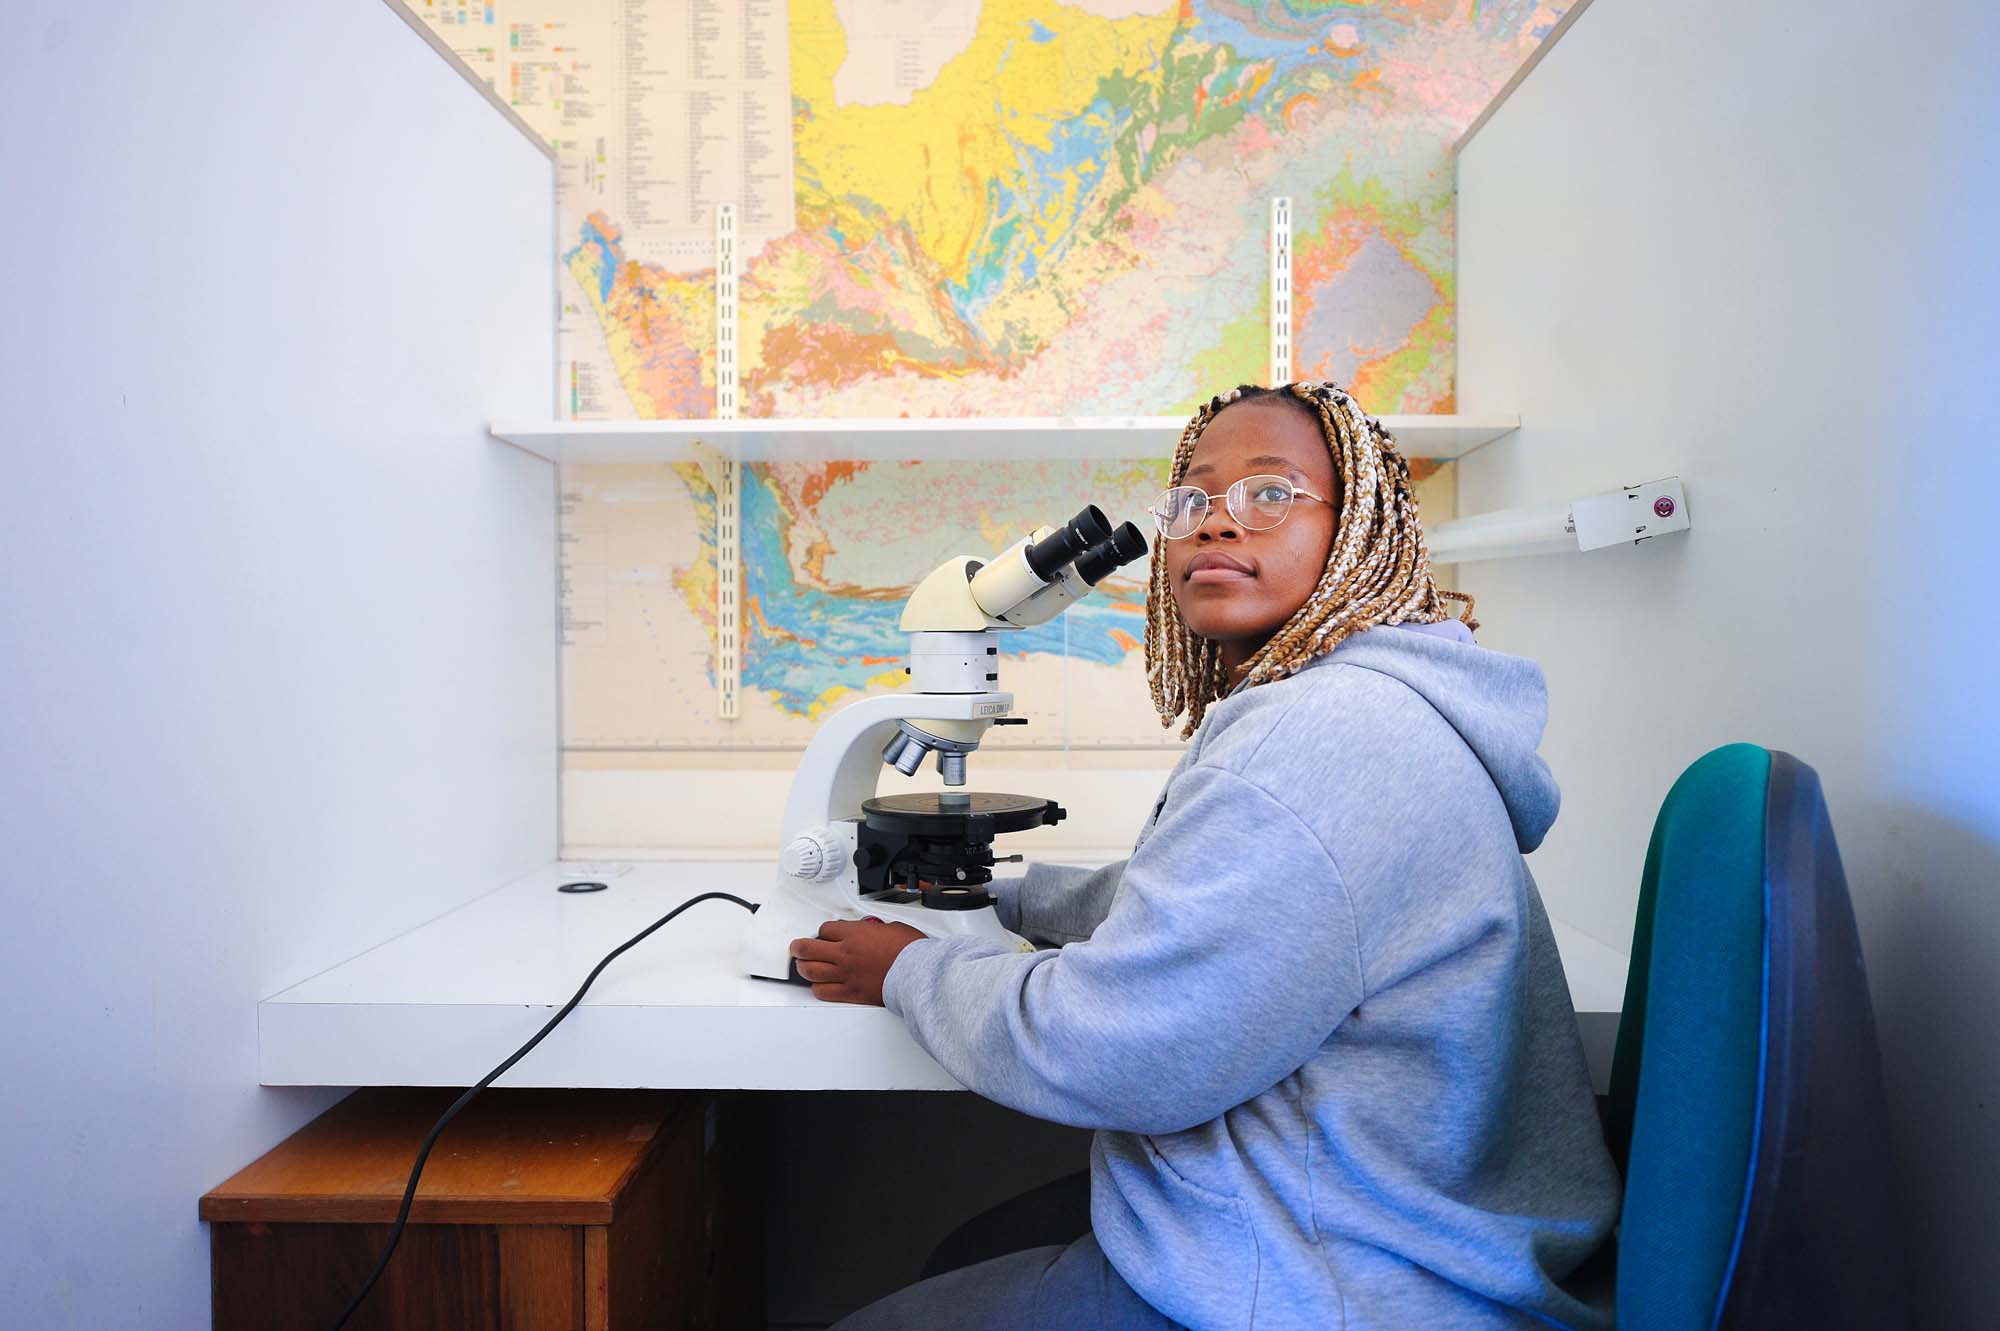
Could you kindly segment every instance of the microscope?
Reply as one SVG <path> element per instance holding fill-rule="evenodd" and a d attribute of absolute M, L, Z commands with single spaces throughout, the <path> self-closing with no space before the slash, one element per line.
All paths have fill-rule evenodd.
<path fill-rule="evenodd" d="M 814 936 L 825 920 L 873 917 L 906 923 L 933 937 L 978 936 L 1032 951 L 1032 945 L 1000 926 L 988 888 L 994 864 L 1021 860 L 992 854 L 996 835 L 1060 822 L 1066 813 L 1050 799 L 963 791 L 968 757 L 991 726 L 1027 723 L 1011 715 L 1013 696 L 999 690 L 999 634 L 1044 624 L 1086 596 L 1106 575 L 1148 552 L 1143 534 L 1129 521 L 1114 530 L 1098 507 L 1088 506 L 1062 527 L 1040 527 L 986 563 L 963 555 L 941 564 L 918 584 L 905 605 L 898 628 L 910 635 L 911 690 L 861 699 L 833 713 L 812 738 L 791 786 L 782 822 L 776 889 L 751 918 L 739 946 L 739 966 L 751 976 L 799 981 L 788 947 L 793 938 Z M 885 765 L 910 776 L 933 754 L 946 791 L 877 797 L 878 780 Z"/>

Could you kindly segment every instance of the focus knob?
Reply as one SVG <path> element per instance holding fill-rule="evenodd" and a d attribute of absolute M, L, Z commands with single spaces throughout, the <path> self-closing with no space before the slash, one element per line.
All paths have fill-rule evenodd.
<path fill-rule="evenodd" d="M 814 881 L 831 876 L 839 871 L 840 865 L 832 847 L 819 836 L 809 832 L 799 835 L 780 852 L 780 868 L 785 874 L 807 881 Z"/>

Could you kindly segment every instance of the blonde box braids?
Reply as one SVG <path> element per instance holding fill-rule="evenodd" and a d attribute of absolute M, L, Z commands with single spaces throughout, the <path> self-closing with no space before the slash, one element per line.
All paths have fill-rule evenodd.
<path fill-rule="evenodd" d="M 1194 414 L 1179 439 L 1168 485 L 1182 484 L 1197 443 L 1208 424 L 1233 402 L 1290 396 L 1316 413 L 1336 473 L 1336 526 L 1327 561 L 1316 588 L 1291 618 L 1244 664 L 1246 688 L 1284 678 L 1354 634 L 1382 624 L 1443 622 L 1453 617 L 1444 602 L 1462 602 L 1466 626 L 1476 630 L 1471 597 L 1439 589 L 1434 580 L 1408 464 L 1378 420 L 1367 415 L 1347 392 L 1328 383 L 1301 381 L 1274 390 L 1242 386 L 1216 396 Z M 1182 738 L 1193 735 L 1209 705 L 1232 689 L 1217 642 L 1194 635 L 1181 615 L 1168 581 L 1165 539 L 1154 540 L 1144 646 L 1150 692 L 1164 728 L 1186 715 Z"/>

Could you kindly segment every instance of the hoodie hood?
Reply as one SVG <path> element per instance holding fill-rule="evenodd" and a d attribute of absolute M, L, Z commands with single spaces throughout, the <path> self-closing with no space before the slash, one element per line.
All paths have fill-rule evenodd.
<path fill-rule="evenodd" d="M 1397 679 L 1427 700 L 1471 748 L 1503 798 L 1521 852 L 1531 852 L 1541 844 L 1559 812 L 1561 794 L 1550 770 L 1537 751 L 1547 723 L 1547 691 L 1542 669 L 1532 661 L 1476 646 L 1460 625 L 1455 634 L 1446 626 L 1381 626 L 1345 640 L 1333 652 L 1308 663 L 1301 671 L 1332 662 L 1369 669 Z"/>

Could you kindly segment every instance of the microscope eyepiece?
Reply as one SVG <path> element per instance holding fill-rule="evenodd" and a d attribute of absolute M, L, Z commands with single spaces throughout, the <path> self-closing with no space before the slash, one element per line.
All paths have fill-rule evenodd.
<path fill-rule="evenodd" d="M 1087 584 L 1094 586 L 1112 571 L 1146 554 L 1148 547 L 1144 536 L 1133 523 L 1126 522 L 1106 538 L 1094 544 L 1076 558 L 1076 572 Z"/>
<path fill-rule="evenodd" d="M 1106 517 L 1098 507 L 1090 505 L 1044 540 L 1028 545 L 1024 552 L 1025 559 L 1033 574 L 1045 583 L 1054 579 L 1062 569 L 1094 546 L 1112 537 L 1113 533 Z"/>

